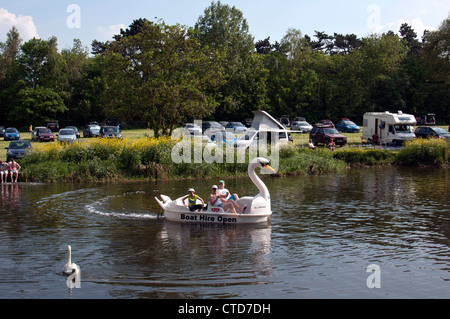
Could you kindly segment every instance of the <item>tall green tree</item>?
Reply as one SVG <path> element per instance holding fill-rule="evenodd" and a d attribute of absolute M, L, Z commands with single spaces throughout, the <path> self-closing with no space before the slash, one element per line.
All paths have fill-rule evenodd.
<path fill-rule="evenodd" d="M 9 112 L 13 106 L 15 97 L 18 91 L 17 82 L 21 79 L 18 70 L 18 61 L 22 40 L 17 29 L 13 26 L 8 33 L 5 43 L 0 43 L 0 118 L 7 119 Z"/>
<path fill-rule="evenodd" d="M 266 97 L 267 93 L 266 84 L 266 80 L 268 73 L 263 66 L 262 60 L 255 52 L 254 37 L 250 34 L 248 24 L 241 11 L 234 7 L 219 2 L 212 2 L 210 6 L 204 10 L 204 14 L 200 17 L 195 25 L 196 37 L 202 46 L 208 46 L 226 55 L 227 59 L 225 70 L 227 81 L 220 89 L 223 97 L 220 101 L 220 106 L 216 111 L 216 118 L 233 119 L 243 120 L 246 116 L 252 116 L 251 111 L 263 108 L 267 103 Z"/>
<path fill-rule="evenodd" d="M 450 121 L 450 77 L 450 16 L 441 23 L 438 30 L 426 33 L 423 48 L 420 53 L 420 64 L 424 69 L 427 75 L 427 82 L 429 93 L 424 103 L 427 108 L 422 111 L 436 113 L 438 118 L 446 121 Z"/>
<path fill-rule="evenodd" d="M 108 87 L 103 96 L 103 103 L 108 106 L 105 110 L 107 115 L 119 117 L 129 121 L 136 120 L 146 121 L 154 131 L 156 136 L 163 134 L 171 134 L 175 126 L 187 120 L 204 117 L 213 112 L 216 106 L 216 88 L 223 83 L 221 56 L 208 48 L 202 47 L 192 35 L 192 30 L 180 25 L 169 26 L 162 22 L 145 21 L 136 33 L 124 31 L 123 36 L 116 37 L 109 47 L 101 56 L 97 57 L 99 63 L 103 68 L 106 81 Z"/>

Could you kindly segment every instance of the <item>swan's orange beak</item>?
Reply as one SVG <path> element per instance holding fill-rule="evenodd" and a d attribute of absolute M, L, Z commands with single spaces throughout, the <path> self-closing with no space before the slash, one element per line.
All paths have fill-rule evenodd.
<path fill-rule="evenodd" d="M 275 172 L 275 170 L 273 168 L 266 164 L 265 163 L 263 167 L 268 170 Z"/>

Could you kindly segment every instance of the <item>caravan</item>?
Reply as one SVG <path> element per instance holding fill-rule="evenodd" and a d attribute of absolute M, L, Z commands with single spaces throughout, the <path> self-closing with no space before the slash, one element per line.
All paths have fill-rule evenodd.
<path fill-rule="evenodd" d="M 257 145 L 260 143 L 274 144 L 276 143 L 282 145 L 288 144 L 292 139 L 289 134 L 287 129 L 279 122 L 266 112 L 264 111 L 252 111 L 255 115 L 252 122 L 252 126 L 238 139 L 234 143 L 234 147 L 247 149 L 246 148 L 252 145 Z"/>
<path fill-rule="evenodd" d="M 409 114 L 403 114 L 401 110 L 394 114 L 387 111 L 385 112 L 369 112 L 364 114 L 363 119 L 363 139 L 367 140 L 369 143 L 382 144 L 401 145 L 406 141 L 415 138 L 415 134 L 413 132 L 412 125 L 416 125 L 416 121 L 414 116 Z"/>

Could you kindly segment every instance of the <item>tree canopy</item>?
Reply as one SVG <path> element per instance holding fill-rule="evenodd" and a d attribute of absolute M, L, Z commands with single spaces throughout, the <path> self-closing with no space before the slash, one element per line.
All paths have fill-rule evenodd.
<path fill-rule="evenodd" d="M 157 134 L 170 134 L 177 125 L 196 119 L 241 120 L 252 116 L 252 110 L 265 110 L 276 117 L 287 114 L 293 117 L 302 116 L 313 122 L 322 118 L 349 117 L 361 123 L 363 113 L 369 111 L 401 111 L 418 115 L 430 112 L 435 113 L 438 121 L 450 121 L 449 101 L 450 69 L 450 18 L 445 19 L 436 31 L 426 31 L 420 39 L 411 26 L 405 23 L 398 30 L 380 34 L 373 34 L 360 38 L 354 34 L 342 34 L 317 31 L 311 37 L 294 28 L 289 28 L 279 42 L 272 43 L 269 37 L 255 42 L 243 13 L 237 8 L 218 2 L 211 3 L 199 17 L 194 26 L 168 25 L 161 20 L 151 21 L 144 18 L 137 19 L 107 42 L 92 41 L 91 51 L 75 38 L 72 49 L 58 50 L 56 38 L 22 40 L 16 27 L 10 28 L 5 43 L 0 43 L 0 123 L 22 127 L 42 125 L 45 120 L 56 119 L 67 125 L 83 125 L 91 121 L 102 121 L 108 117 L 116 117 L 125 122 L 145 122 Z"/>

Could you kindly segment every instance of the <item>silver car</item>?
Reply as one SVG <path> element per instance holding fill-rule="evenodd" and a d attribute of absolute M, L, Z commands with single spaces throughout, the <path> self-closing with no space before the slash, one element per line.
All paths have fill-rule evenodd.
<path fill-rule="evenodd" d="M 57 138 L 57 142 L 58 141 L 62 143 L 70 143 L 76 141 L 77 137 L 75 131 L 72 129 L 61 129 L 58 134 Z"/>

